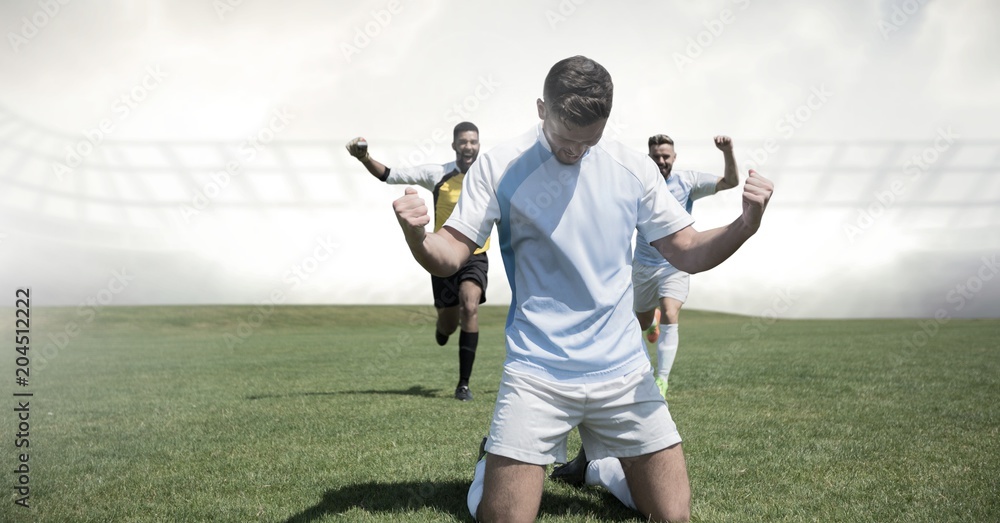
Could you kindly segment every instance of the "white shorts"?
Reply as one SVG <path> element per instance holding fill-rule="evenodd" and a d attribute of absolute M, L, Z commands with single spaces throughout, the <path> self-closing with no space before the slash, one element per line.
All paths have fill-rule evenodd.
<path fill-rule="evenodd" d="M 646 366 L 625 376 L 604 382 L 584 384 L 568 384 L 550 381 L 521 372 L 504 369 L 486 447 L 486 452 L 528 463 L 542 465 L 567 461 L 567 436 L 574 427 L 578 427 L 588 460 L 609 457 L 633 457 L 655 452 L 679 443 L 681 439 L 664 399 L 660 394 L 650 367 Z"/>
<path fill-rule="evenodd" d="M 634 297 L 633 310 L 640 312 L 651 311 L 659 307 L 659 298 L 672 298 L 684 303 L 688 297 L 690 281 L 690 275 L 671 266 L 665 267 L 657 267 L 638 264 L 633 264 L 632 277 Z"/>

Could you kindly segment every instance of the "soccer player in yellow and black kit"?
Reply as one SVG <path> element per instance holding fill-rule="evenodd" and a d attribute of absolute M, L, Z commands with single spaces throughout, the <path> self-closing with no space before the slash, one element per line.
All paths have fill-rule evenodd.
<path fill-rule="evenodd" d="M 488 259 L 485 252 L 489 246 L 489 240 L 477 250 L 457 273 L 447 278 L 431 276 L 435 307 L 437 311 L 436 342 L 442 346 L 446 344 L 450 335 L 460 326 L 459 345 L 459 379 L 454 398 L 464 401 L 472 400 L 469 382 L 478 344 L 478 306 L 486 301 Z M 462 122 L 454 127 L 452 148 L 456 155 L 455 161 L 444 164 L 430 164 L 409 168 L 390 168 L 372 158 L 361 138 L 355 138 L 347 144 L 347 151 L 359 160 L 373 176 L 386 183 L 419 185 L 432 192 L 434 204 L 434 231 L 439 230 L 452 213 L 461 193 L 464 176 L 477 157 L 480 149 L 478 128 L 470 122 Z"/>

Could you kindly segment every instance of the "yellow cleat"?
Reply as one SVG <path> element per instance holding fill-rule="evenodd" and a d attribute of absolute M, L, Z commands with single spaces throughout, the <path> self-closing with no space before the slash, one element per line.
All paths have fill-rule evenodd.
<path fill-rule="evenodd" d="M 658 376 L 655 378 L 655 382 L 662 396 L 666 399 L 666 393 L 668 388 L 668 384 L 666 379 L 662 379 L 662 378 Z"/>

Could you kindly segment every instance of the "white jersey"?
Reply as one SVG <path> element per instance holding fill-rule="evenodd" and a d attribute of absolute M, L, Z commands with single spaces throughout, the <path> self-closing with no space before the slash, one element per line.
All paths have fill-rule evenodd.
<path fill-rule="evenodd" d="M 654 163 L 647 157 L 607 138 L 591 148 L 576 165 L 558 163 L 539 125 L 518 139 L 482 155 L 466 174 L 461 198 L 446 225 L 481 245 L 497 224 L 501 252 L 512 293 L 512 301 L 506 325 L 507 368 L 559 381 L 590 382 L 616 378 L 649 364 L 638 323 L 632 311 L 631 263 L 631 236 L 637 228 L 653 240 L 675 233 L 693 221 L 668 191 Z"/>
<path fill-rule="evenodd" d="M 715 194 L 717 185 L 720 178 L 711 174 L 693 171 L 672 171 L 670 176 L 664 181 L 671 193 L 690 215 L 692 211 L 694 200 Z M 636 236 L 636 242 L 633 263 L 647 266 L 672 268 L 676 271 L 670 263 L 665 260 L 658 250 L 651 246 L 648 240 L 640 230 Z"/>

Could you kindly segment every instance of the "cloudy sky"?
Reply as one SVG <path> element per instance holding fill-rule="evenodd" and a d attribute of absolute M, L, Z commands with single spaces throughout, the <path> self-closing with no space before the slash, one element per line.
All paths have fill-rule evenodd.
<path fill-rule="evenodd" d="M 485 150 L 525 130 L 536 121 L 534 104 L 549 66 L 568 55 L 585 54 L 607 66 L 616 84 L 610 135 L 641 150 L 648 135 L 664 131 L 678 139 L 678 167 L 721 173 L 721 157 L 709 141 L 716 134 L 732 135 L 743 168 L 753 165 L 778 185 L 763 231 L 725 266 L 695 277 L 690 306 L 748 314 L 796 317 L 895 316 L 1000 316 L 1000 283 L 993 260 L 1000 251 L 1000 128 L 999 5 L 989 1 L 857 0 L 817 3 L 787 1 L 627 2 L 557 0 L 500 2 L 390 1 L 351 2 L 234 0 L 50 2 L 3 2 L 0 17 L 6 45 L 0 48 L 0 137 L 0 258 L 4 288 L 31 285 L 42 304 L 75 306 L 105 291 L 124 270 L 128 284 L 109 303 L 260 303 L 279 290 L 289 303 L 430 303 L 428 279 L 408 256 L 388 205 L 402 189 L 380 186 L 341 150 L 352 136 L 366 135 L 373 155 L 391 166 L 453 159 L 444 135 L 461 119 L 477 122 Z M 737 190 L 695 206 L 699 228 L 725 224 L 740 212 Z M 490 302 L 509 300 L 499 256 L 493 256 Z M 233 161 L 240 168 L 223 181 L 217 173 Z"/>

